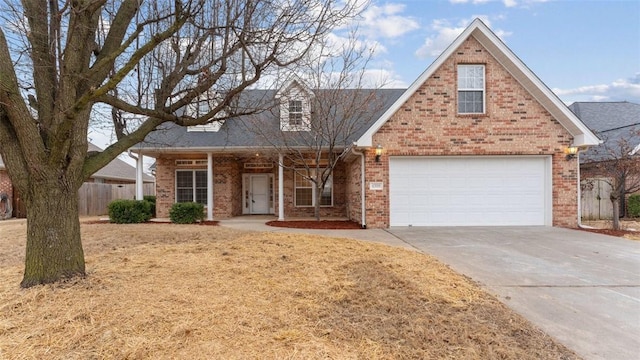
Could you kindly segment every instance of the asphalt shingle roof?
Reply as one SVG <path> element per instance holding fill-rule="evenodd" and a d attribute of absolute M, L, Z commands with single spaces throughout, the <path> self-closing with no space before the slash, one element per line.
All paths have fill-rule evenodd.
<path fill-rule="evenodd" d="M 244 93 L 254 103 L 258 103 L 267 109 L 257 114 L 245 115 L 226 120 L 218 132 L 201 132 L 187 131 L 187 128 L 171 123 L 164 124 L 147 136 L 144 141 L 133 147 L 137 149 L 152 149 L 157 152 L 165 148 L 177 149 L 190 148 L 212 149 L 212 148 L 232 150 L 260 147 L 271 147 L 270 143 L 277 139 L 273 138 L 265 139 L 265 135 L 280 133 L 280 120 L 277 106 L 274 107 L 276 91 L 270 90 L 250 90 Z M 378 89 L 356 90 L 342 89 L 339 94 L 347 98 L 351 96 L 373 96 L 375 104 L 369 104 L 371 112 L 356 121 L 369 123 L 364 126 L 355 126 L 355 130 L 348 132 L 348 138 L 340 140 L 343 144 L 347 144 L 358 139 L 376 119 L 398 99 L 405 90 L 401 89 Z M 336 114 L 334 119 L 337 123 L 341 121 L 341 114 Z M 322 90 L 316 90 L 316 96 L 320 97 Z M 305 132 L 300 132 L 301 137 Z"/>
<path fill-rule="evenodd" d="M 568 107 L 573 111 L 580 120 L 599 136 L 604 142 L 602 145 L 593 147 L 586 151 L 581 158 L 585 162 L 599 161 L 608 158 L 607 149 L 620 149 L 618 144 L 621 139 L 625 139 L 629 141 L 629 147 L 632 149 L 640 144 L 640 137 L 631 135 L 633 131 L 640 130 L 640 104 L 625 102 L 575 102 Z"/>

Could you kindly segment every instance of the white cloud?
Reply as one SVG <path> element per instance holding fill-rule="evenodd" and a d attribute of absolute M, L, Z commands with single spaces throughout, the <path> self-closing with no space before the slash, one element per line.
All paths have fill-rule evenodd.
<path fill-rule="evenodd" d="M 640 103 L 640 73 L 636 73 L 633 77 L 626 79 L 620 79 L 613 81 L 609 84 L 604 84 L 588 85 L 570 89 L 564 89 L 556 88 L 552 89 L 565 103 L 569 104 L 578 101 L 627 101 L 636 103 Z"/>
<path fill-rule="evenodd" d="M 431 29 L 436 33 L 426 38 L 424 43 L 415 53 L 418 58 L 423 59 L 437 56 L 459 36 L 470 23 L 476 18 L 480 18 L 485 24 L 491 28 L 491 22 L 487 15 L 477 15 L 470 18 L 459 21 L 456 25 L 452 25 L 447 19 L 437 19 L 432 22 Z M 494 31 L 498 37 L 504 39 L 504 37 L 508 36 L 512 33 L 496 29 Z"/>
<path fill-rule="evenodd" d="M 501 0 L 504 6 L 510 8 L 519 6 L 523 7 L 527 7 L 535 3 L 542 3 L 550 0 L 524 0 L 520 1 L 516 0 Z M 476 5 L 480 4 L 484 4 L 493 1 L 497 0 L 449 0 L 450 3 L 455 4 L 466 4 L 470 3 Z"/>
<path fill-rule="evenodd" d="M 408 87 L 408 84 L 402 79 L 400 75 L 396 73 L 393 69 L 379 68 L 366 69 L 364 76 L 365 82 L 363 85 L 363 88 L 385 88 L 394 89 L 401 88 L 403 89 Z"/>
<path fill-rule="evenodd" d="M 362 14 L 362 18 L 359 22 L 360 27 L 368 38 L 397 38 L 420 27 L 419 23 L 413 18 L 402 14 L 405 8 L 405 4 L 392 3 L 388 3 L 380 6 L 370 5 Z"/>

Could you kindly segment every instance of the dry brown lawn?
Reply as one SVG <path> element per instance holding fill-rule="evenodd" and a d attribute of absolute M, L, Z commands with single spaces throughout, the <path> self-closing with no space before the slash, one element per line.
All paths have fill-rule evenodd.
<path fill-rule="evenodd" d="M 26 223 L 22 220 L 0 221 L 0 359 L 444 359 L 576 359 L 576 355 L 559 344 L 472 283 L 432 258 L 418 253 L 366 242 L 306 235 L 240 232 L 222 227 L 160 224 L 150 225 L 82 224 L 88 277 L 66 283 L 20 290 Z"/>

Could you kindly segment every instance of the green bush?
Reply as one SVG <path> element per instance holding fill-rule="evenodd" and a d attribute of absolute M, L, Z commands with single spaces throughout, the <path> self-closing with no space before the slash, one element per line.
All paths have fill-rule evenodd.
<path fill-rule="evenodd" d="M 630 196 L 629 197 L 627 203 L 629 217 L 640 217 L 640 194 L 634 194 Z"/>
<path fill-rule="evenodd" d="M 108 210 L 110 222 L 115 223 L 143 223 L 147 221 L 151 218 L 151 204 L 147 201 L 142 201 L 121 199 L 113 201 L 108 205 Z"/>
<path fill-rule="evenodd" d="M 145 195 L 143 198 L 143 200 L 149 202 L 150 204 L 150 212 L 152 217 L 155 217 L 156 215 L 156 196 L 149 195 Z"/>
<path fill-rule="evenodd" d="M 184 203 L 176 203 L 171 207 L 170 212 L 170 219 L 173 223 L 182 224 L 190 224 L 195 223 L 198 221 L 204 221 L 204 206 L 201 204 L 193 202 L 186 202 Z"/>

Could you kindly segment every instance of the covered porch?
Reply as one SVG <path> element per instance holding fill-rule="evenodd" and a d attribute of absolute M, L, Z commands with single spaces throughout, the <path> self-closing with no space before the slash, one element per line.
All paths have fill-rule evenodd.
<path fill-rule="evenodd" d="M 168 218 L 171 206 L 177 202 L 198 202 L 205 206 L 207 220 L 229 219 L 245 215 L 272 215 L 274 219 L 280 220 L 312 217 L 315 201 L 321 201 L 321 216 L 334 219 L 347 218 L 346 173 L 346 164 L 341 164 L 334 169 L 331 181 L 321 199 L 315 199 L 315 195 L 307 183 L 281 155 L 246 149 L 242 151 L 196 152 L 192 151 L 186 152 L 171 151 L 152 153 L 138 153 L 137 166 L 138 172 L 142 170 L 144 156 L 154 157 L 156 161 L 156 209 L 158 218 Z"/>

